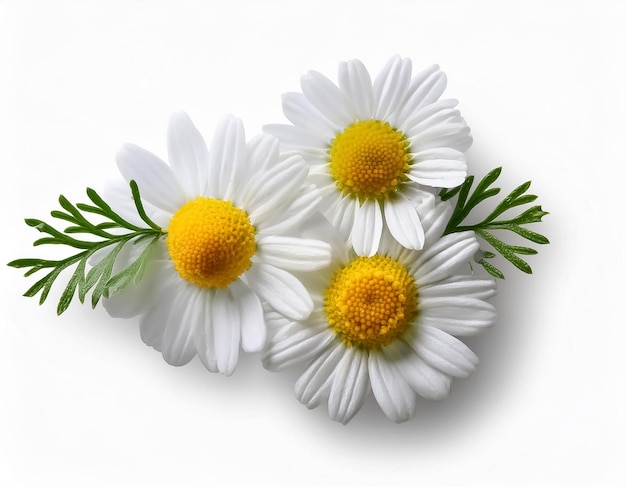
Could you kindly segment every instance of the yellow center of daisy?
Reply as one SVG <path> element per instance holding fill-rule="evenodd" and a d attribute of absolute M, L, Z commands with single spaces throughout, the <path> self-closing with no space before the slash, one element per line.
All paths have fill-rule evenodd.
<path fill-rule="evenodd" d="M 414 280 L 404 265 L 386 256 L 376 255 L 372 257 L 358 257 L 349 264 L 336 272 L 325 292 L 324 308 L 328 322 L 332 330 L 337 333 L 347 346 L 358 346 L 369 349 L 386 346 L 403 333 L 417 314 L 418 294 Z"/>
<path fill-rule="evenodd" d="M 408 141 L 403 133 L 395 129 L 387 122 L 372 119 L 355 122 L 349 126 L 332 141 L 330 149 L 330 173 L 335 180 L 338 188 L 343 192 L 363 200 L 370 198 L 384 198 L 391 192 L 396 191 L 405 180 L 411 159 Z"/>
<path fill-rule="evenodd" d="M 181 278 L 203 288 L 225 288 L 250 267 L 252 257 L 256 251 L 255 232 L 246 213 L 228 201 L 203 197 L 199 197 L 188 202 L 179 209 L 170 220 L 166 242 L 174 266 Z"/>

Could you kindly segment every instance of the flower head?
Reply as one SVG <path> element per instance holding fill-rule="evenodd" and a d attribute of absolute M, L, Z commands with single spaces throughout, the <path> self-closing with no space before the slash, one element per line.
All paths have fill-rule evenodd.
<path fill-rule="evenodd" d="M 302 93 L 288 93 L 283 96 L 283 111 L 293 125 L 267 125 L 264 130 L 277 136 L 288 149 L 302 154 L 311 167 L 310 177 L 319 187 L 324 197 L 321 210 L 352 244 L 359 255 L 371 256 L 377 251 L 384 226 L 388 228 L 393 238 L 406 248 L 421 249 L 424 243 L 424 230 L 415 205 L 430 196 L 429 188 L 452 188 L 462 183 L 466 175 L 465 153 L 472 141 L 468 127 L 456 108 L 457 100 L 438 100 L 446 87 L 446 77 L 435 65 L 411 77 L 411 60 L 393 57 L 373 82 L 364 65 L 356 59 L 339 65 L 339 87 L 319 72 L 311 71 L 301 78 Z"/>
<path fill-rule="evenodd" d="M 169 165 L 154 155 L 134 145 L 126 145 L 117 155 L 118 166 L 126 181 L 135 180 L 141 190 L 143 204 L 151 219 L 162 226 L 167 235 L 159 241 L 143 280 L 136 288 L 126 290 L 105 300 L 105 307 L 113 316 L 141 315 L 141 336 L 146 343 L 161 351 L 168 364 L 183 365 L 197 354 L 210 371 L 232 374 L 237 363 L 240 345 L 244 351 L 260 351 L 265 344 L 266 332 L 262 302 L 294 319 L 305 319 L 313 309 L 313 303 L 307 290 L 291 271 L 313 270 L 326 266 L 330 257 L 329 245 L 321 241 L 290 236 L 294 227 L 304 221 L 320 199 L 316 189 L 305 181 L 308 169 L 299 156 L 280 157 L 277 142 L 272 136 L 262 135 L 246 143 L 242 123 L 234 117 L 225 118 L 218 127 L 209 150 L 202 137 L 186 114 L 178 113 L 171 117 L 168 134 Z M 138 218 L 122 182 L 108 189 L 108 200 L 129 222 Z M 141 250 L 140 243 L 125 250 L 129 257 Z"/>
<path fill-rule="evenodd" d="M 370 389 L 385 414 L 394 421 L 405 421 L 414 415 L 417 395 L 432 399 L 441 399 L 448 394 L 452 377 L 465 377 L 473 371 L 478 361 L 474 353 L 455 336 L 474 335 L 495 322 L 495 308 L 484 300 L 495 294 L 495 281 L 464 274 L 460 270 L 471 260 L 479 245 L 472 231 L 441 236 L 449 218 L 451 207 L 440 203 L 425 214 L 423 221 L 425 229 L 425 246 L 420 252 L 401 247 L 387 232 L 383 233 L 380 248 L 374 256 L 359 256 L 339 238 L 333 240 L 333 262 L 309 281 L 316 310 L 305 320 L 295 320 L 273 312 L 269 321 L 272 333 L 264 354 L 264 366 L 271 370 L 281 370 L 294 365 L 306 365 L 306 370 L 296 383 L 296 397 L 310 409 L 326 401 L 332 419 L 346 424 L 357 413 Z"/>

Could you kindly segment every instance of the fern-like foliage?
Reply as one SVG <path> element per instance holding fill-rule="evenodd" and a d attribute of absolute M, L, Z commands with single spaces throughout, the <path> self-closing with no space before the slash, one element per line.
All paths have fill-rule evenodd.
<path fill-rule="evenodd" d="M 536 200 L 536 195 L 526 193 L 531 185 L 530 181 L 523 183 L 508 194 L 483 221 L 475 224 L 464 224 L 465 220 L 476 206 L 482 202 L 500 193 L 500 188 L 491 187 L 500 175 L 502 167 L 498 167 L 487 174 L 472 191 L 474 176 L 468 176 L 462 185 L 451 189 L 445 189 L 440 192 L 440 197 L 445 201 L 458 196 L 455 207 L 444 234 L 472 230 L 495 250 L 516 267 L 525 273 L 532 274 L 531 266 L 519 255 L 533 255 L 538 252 L 534 249 L 529 247 L 507 244 L 492 232 L 502 230 L 511 231 L 534 243 L 541 244 L 548 244 L 549 240 L 543 235 L 528 229 L 524 225 L 541 222 L 542 217 L 548 214 L 539 205 L 528 208 L 514 218 L 504 219 L 497 219 L 506 211 L 519 206 L 530 204 Z M 497 278 L 504 279 L 504 275 L 491 261 L 497 254 L 483 249 L 477 260 L 485 269 L 488 273 Z"/>

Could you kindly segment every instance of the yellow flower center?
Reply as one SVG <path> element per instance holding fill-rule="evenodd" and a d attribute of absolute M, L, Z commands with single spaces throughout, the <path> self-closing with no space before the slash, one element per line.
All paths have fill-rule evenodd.
<path fill-rule="evenodd" d="M 202 197 L 198 197 L 179 208 L 170 221 L 166 240 L 169 254 L 180 277 L 200 287 L 207 288 L 225 288 L 250 267 L 252 257 L 256 251 L 255 232 L 246 213 L 228 201 Z"/>
<path fill-rule="evenodd" d="M 330 172 L 339 190 L 362 200 L 370 198 L 384 198 L 391 192 L 398 190 L 403 182 L 407 179 L 406 175 L 411 161 L 408 141 L 403 133 L 395 129 L 387 122 L 372 119 L 355 122 L 349 126 L 332 141 L 330 149 Z"/>
<path fill-rule="evenodd" d="M 417 314 L 418 294 L 414 280 L 404 265 L 386 256 L 376 255 L 372 257 L 358 257 L 349 264 L 336 272 L 325 292 L 324 308 L 328 322 L 332 330 L 337 333 L 347 346 L 358 346 L 370 349 L 383 347 L 389 344 L 404 332 Z"/>

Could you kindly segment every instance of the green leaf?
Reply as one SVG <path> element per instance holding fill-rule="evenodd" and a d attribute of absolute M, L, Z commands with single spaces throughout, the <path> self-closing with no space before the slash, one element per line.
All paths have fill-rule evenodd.
<path fill-rule="evenodd" d="M 444 234 L 471 230 L 475 232 L 496 251 L 516 267 L 526 273 L 532 273 L 531 267 L 518 255 L 534 255 L 538 251 L 528 247 L 511 245 L 506 243 L 491 232 L 498 230 L 509 230 L 534 243 L 541 244 L 546 244 L 550 241 L 544 236 L 528 229 L 521 225 L 540 222 L 543 216 L 548 214 L 538 205 L 527 209 L 513 218 L 506 220 L 495 220 L 499 216 L 510 209 L 531 203 L 537 199 L 537 195 L 527 194 L 531 184 L 530 180 L 523 183 L 510 192 L 483 221 L 475 224 L 463 224 L 464 221 L 478 204 L 495 196 L 500 192 L 500 188 L 491 187 L 501 174 L 501 168 L 496 168 L 484 176 L 472 193 L 473 176 L 468 176 L 463 184 L 452 190 L 447 190 L 444 196 L 448 196 L 453 193 L 459 193 L 455 207 Z M 493 259 L 495 254 L 483 250 L 482 258 L 478 261 L 485 268 L 487 272 L 496 277 L 503 278 L 501 271 L 484 259 Z"/>
<path fill-rule="evenodd" d="M 56 279 L 65 269 L 76 265 L 72 275 L 62 293 L 57 306 L 57 313 L 62 314 L 68 308 L 76 294 L 82 303 L 88 292 L 92 290 L 91 301 L 94 308 L 102 297 L 108 297 L 111 291 L 118 292 L 130 284 L 137 284 L 143 277 L 145 268 L 153 247 L 166 233 L 149 219 L 141 203 L 140 194 L 136 183 L 131 181 L 131 192 L 140 218 L 148 224 L 147 228 L 139 227 L 127 221 L 119 215 L 92 189 L 87 188 L 87 195 L 94 205 L 79 203 L 75 205 L 62 195 L 59 198 L 59 205 L 66 211 L 52 210 L 51 215 L 55 219 L 72 224 L 62 231 L 38 219 L 25 219 L 26 224 L 47 235 L 34 241 L 34 246 L 49 245 L 63 245 L 80 251 L 62 260 L 50 260 L 34 258 L 17 259 L 6 264 L 12 267 L 26 269 L 25 277 L 44 269 L 51 269 L 48 273 L 29 288 L 24 295 L 30 298 L 40 294 L 39 304 L 44 303 Z M 124 269 L 112 277 L 114 267 L 121 251 L 125 245 L 139 242 L 145 239 L 152 239 L 138 257 Z M 97 252 L 107 252 L 106 255 L 87 272 L 88 260 Z M 75 239 L 69 235 L 78 233 L 94 236 L 93 241 Z M 86 215 L 98 215 L 102 221 L 96 222 L 90 221 Z M 113 234 L 106 231 L 113 228 L 121 230 Z"/>
<path fill-rule="evenodd" d="M 152 252 L 154 246 L 158 240 L 158 238 L 154 238 L 146 247 L 135 261 L 130 265 L 110 278 L 106 284 L 112 296 L 118 293 L 130 285 L 136 285 L 142 280 L 145 270 L 146 265 Z"/>
<path fill-rule="evenodd" d="M 69 306 L 75 293 L 76 288 L 84 282 L 85 276 L 85 260 L 81 260 L 75 270 L 75 271 L 62 294 L 57 307 L 57 315 L 61 315 Z"/>
<path fill-rule="evenodd" d="M 477 263 L 481 264 L 488 273 L 496 278 L 501 279 L 505 279 L 504 275 L 501 271 L 491 264 L 483 259 L 482 259 Z"/>

